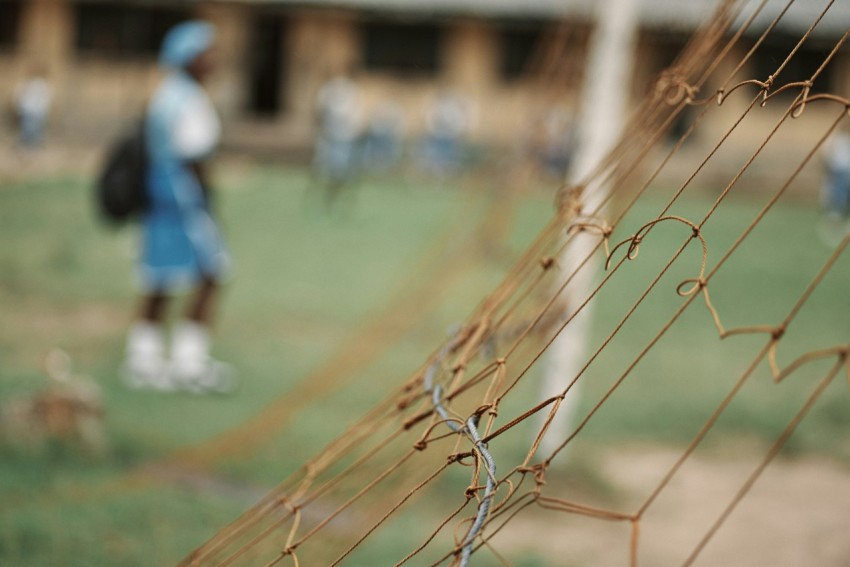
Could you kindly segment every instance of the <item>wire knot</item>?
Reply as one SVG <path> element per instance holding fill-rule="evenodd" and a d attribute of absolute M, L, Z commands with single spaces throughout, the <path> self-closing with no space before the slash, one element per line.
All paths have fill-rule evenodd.
<path fill-rule="evenodd" d="M 463 464 L 463 460 L 473 455 L 473 453 L 468 451 L 466 452 L 454 453 L 448 456 L 446 460 L 450 463 L 460 462 L 459 463 Z"/>
<path fill-rule="evenodd" d="M 538 488 L 546 484 L 545 477 L 546 468 L 543 463 L 538 463 L 530 466 L 522 467 L 517 469 L 520 473 L 524 474 L 531 473 Z"/>
<path fill-rule="evenodd" d="M 627 251 L 627 257 L 629 260 L 633 260 L 637 258 L 639 253 L 640 245 L 642 241 L 643 236 L 637 233 L 632 239 Z"/>
<path fill-rule="evenodd" d="M 671 106 L 677 105 L 683 101 L 687 103 L 692 102 L 698 89 L 694 86 L 688 83 L 686 77 L 679 70 L 671 69 L 661 74 L 656 85 L 656 91 L 664 100 L 664 102 Z"/>
<path fill-rule="evenodd" d="M 772 87 L 774 82 L 775 78 L 772 73 L 763 84 L 762 82 L 762 95 L 765 101 L 768 97 L 768 93 Z"/>
<path fill-rule="evenodd" d="M 707 286 L 707 280 L 703 277 L 699 277 L 695 278 L 690 278 L 683 281 L 676 287 L 676 294 L 682 297 L 687 297 L 703 289 Z M 690 287 L 685 287 L 690 284 Z"/>
<path fill-rule="evenodd" d="M 556 196 L 556 209 L 560 215 L 564 217 L 577 216 L 580 214 L 581 210 L 580 196 L 583 190 L 582 186 L 563 185 L 558 190 Z"/>

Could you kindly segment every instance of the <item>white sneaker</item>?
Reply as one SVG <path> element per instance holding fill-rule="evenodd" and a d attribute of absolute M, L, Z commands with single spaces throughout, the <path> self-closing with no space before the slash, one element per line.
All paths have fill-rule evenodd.
<path fill-rule="evenodd" d="M 172 381 L 181 389 L 196 394 L 214 393 L 221 394 L 228 394 L 233 392 L 237 386 L 236 375 L 231 365 L 212 359 L 208 359 L 203 368 L 190 374 L 173 370 L 170 374 Z"/>
<path fill-rule="evenodd" d="M 228 393 L 233 391 L 236 386 L 235 374 L 231 366 L 213 359 L 209 355 L 210 339 L 207 330 L 201 325 L 191 322 L 183 322 L 175 329 L 172 339 L 171 361 L 168 365 L 168 373 L 169 379 L 177 388 L 198 394 L 211 392 L 220 393 Z"/>
<path fill-rule="evenodd" d="M 166 372 L 164 337 L 160 326 L 147 322 L 137 322 L 128 332 L 125 362 L 122 369 L 122 377 L 125 384 L 129 387 L 135 389 L 152 389 L 162 391 L 171 391 L 175 389 L 171 383 Z"/>

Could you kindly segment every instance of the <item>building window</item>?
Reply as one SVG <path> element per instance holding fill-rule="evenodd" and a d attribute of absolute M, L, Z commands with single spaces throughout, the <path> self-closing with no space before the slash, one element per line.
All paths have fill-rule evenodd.
<path fill-rule="evenodd" d="M 140 57 L 147 58 L 155 57 L 159 50 L 160 44 L 166 32 L 176 24 L 189 18 L 191 14 L 186 10 L 154 6 L 90 3 L 75 4 L 75 45 L 78 51 L 100 55 L 107 57 L 128 58 Z"/>
<path fill-rule="evenodd" d="M 284 51 L 285 40 L 288 29 L 287 22 L 282 16 L 266 13 L 256 14 L 250 29 L 250 48 L 248 56 L 247 65 L 249 75 L 247 103 L 249 112 L 258 116 L 273 116 L 286 107 L 286 97 L 287 89 L 286 80 L 288 76 L 287 67 L 288 60 Z"/>
<path fill-rule="evenodd" d="M 690 34 L 669 30 L 656 30 L 645 33 L 643 40 L 653 53 L 653 59 L 651 63 L 651 74 L 656 75 L 674 64 L 676 60 L 682 53 L 690 40 Z"/>
<path fill-rule="evenodd" d="M 783 85 L 809 80 L 828 57 L 835 43 L 831 41 L 820 41 L 811 37 L 800 48 L 777 75 L 771 90 L 775 91 Z M 770 75 L 774 75 L 795 47 L 799 38 L 778 34 L 769 37 L 754 53 L 754 61 L 756 76 L 759 80 L 766 80 Z M 822 70 L 815 81 L 814 90 L 820 92 L 828 91 L 832 88 L 834 79 L 834 69 L 838 61 L 834 56 L 828 65 Z M 791 88 L 778 95 L 783 96 L 795 97 L 800 93 L 800 89 Z"/>
<path fill-rule="evenodd" d="M 499 66 L 500 76 L 505 80 L 515 80 L 532 71 L 530 67 L 536 54 L 540 48 L 543 35 L 543 27 L 539 24 L 530 24 L 514 27 L 505 27 L 500 29 L 498 41 L 499 49 Z"/>
<path fill-rule="evenodd" d="M 0 19 L 0 49 L 10 49 L 14 48 L 17 42 L 19 24 L 22 10 L 23 0 L 6 0 L 0 2 L 0 11 L 3 15 Z"/>
<path fill-rule="evenodd" d="M 363 50 L 362 59 L 364 68 L 371 71 L 383 71 L 403 74 L 426 75 L 436 74 L 440 66 L 440 54 L 442 38 L 442 31 L 436 24 L 424 23 L 368 22 L 362 27 L 363 41 Z"/>

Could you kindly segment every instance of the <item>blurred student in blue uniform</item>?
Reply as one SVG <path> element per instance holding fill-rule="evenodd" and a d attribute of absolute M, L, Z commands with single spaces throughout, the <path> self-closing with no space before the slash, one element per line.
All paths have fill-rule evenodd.
<path fill-rule="evenodd" d="M 848 219 L 850 215 L 850 134 L 845 130 L 841 130 L 833 135 L 826 145 L 825 152 L 824 175 L 821 190 L 821 204 L 823 215 L 821 226 L 821 235 L 829 245 L 835 245 L 844 237 L 848 229 Z"/>
<path fill-rule="evenodd" d="M 214 391 L 231 389 L 232 375 L 229 367 L 210 358 L 210 327 L 220 284 L 228 272 L 229 258 L 219 227 L 212 214 L 205 168 L 220 140 L 220 122 L 203 85 L 213 68 L 214 27 L 202 21 L 189 21 L 176 26 L 164 37 L 159 60 L 166 73 L 148 106 L 145 125 L 149 162 L 147 180 L 150 206 L 142 221 L 142 247 L 139 262 L 139 274 L 143 294 L 137 318 L 129 332 L 127 340 L 125 376 L 131 386 L 167 390 Z M 173 295 L 188 288 L 194 288 L 184 315 L 171 331 L 170 351 L 166 347 L 165 325 L 168 306 Z"/>
<path fill-rule="evenodd" d="M 19 145 L 24 148 L 34 148 L 42 144 L 43 139 L 51 104 L 52 96 L 50 85 L 47 79 L 46 73 L 43 68 L 39 67 L 15 90 L 15 108 L 17 116 L 19 131 Z"/>
<path fill-rule="evenodd" d="M 326 207 L 333 207 L 338 198 L 343 187 L 357 178 L 360 164 L 359 145 L 362 132 L 362 109 L 359 88 L 351 71 L 334 77 L 322 86 L 317 96 L 316 110 L 318 125 L 313 167 L 315 176 L 324 186 Z"/>

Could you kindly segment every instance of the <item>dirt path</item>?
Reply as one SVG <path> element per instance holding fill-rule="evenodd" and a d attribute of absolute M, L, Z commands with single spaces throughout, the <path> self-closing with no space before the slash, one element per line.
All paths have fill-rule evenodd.
<path fill-rule="evenodd" d="M 693 565 L 733 567 L 769 566 L 774 567 L 846 567 L 850 565 L 850 466 L 822 460 L 787 460 L 777 459 L 768 469 L 703 550 Z M 641 524 L 638 565 L 646 567 L 681 565 L 717 518 L 754 468 L 761 453 L 750 451 L 736 456 L 698 456 L 691 459 L 647 512 Z M 629 566 L 629 524 L 581 517 L 529 508 L 496 542 L 496 548 L 515 558 L 526 552 L 553 566 Z M 678 455 L 674 450 L 654 449 L 617 451 L 601 458 L 600 473 L 616 493 L 608 507 L 627 512 L 635 511 Z"/>

